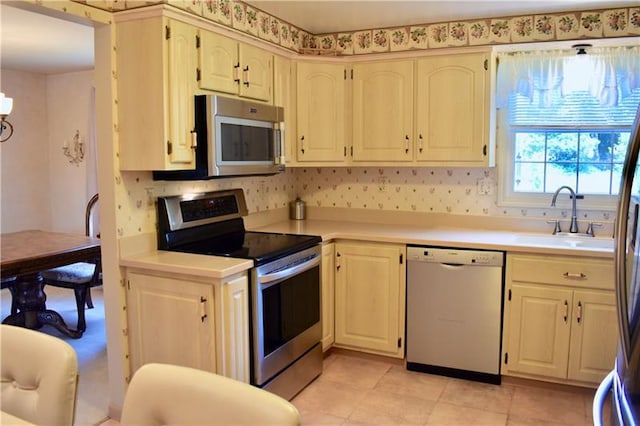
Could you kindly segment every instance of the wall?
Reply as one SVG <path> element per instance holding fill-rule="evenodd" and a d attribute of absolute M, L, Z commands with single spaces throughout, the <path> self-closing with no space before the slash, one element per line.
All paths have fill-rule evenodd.
<path fill-rule="evenodd" d="M 46 103 L 42 101 L 46 98 L 46 79 L 45 75 L 6 70 L 2 70 L 1 88 L 5 95 L 14 99 L 13 111 L 8 118 L 14 128 L 14 135 L 0 146 L 1 166 L 1 232 L 5 233 L 26 229 L 51 229 L 51 220 L 48 188 L 49 174 L 49 159 L 47 146 L 48 127 L 48 117 Z"/>
<path fill-rule="evenodd" d="M 47 77 L 47 108 L 49 116 L 49 160 L 50 164 L 49 185 L 52 230 L 61 232 L 84 233 L 86 203 L 93 194 L 87 194 L 87 161 L 83 161 L 76 165 L 70 163 L 68 158 L 64 156 L 62 148 L 65 141 L 72 147 L 75 132 L 79 130 L 80 140 L 87 144 L 90 107 L 90 94 L 93 84 L 93 71 L 86 71 L 53 75 Z"/>
<path fill-rule="evenodd" d="M 86 161 L 77 166 L 70 164 L 61 151 L 65 139 L 70 143 L 76 130 L 80 130 L 80 135 L 86 135 L 89 110 L 89 95 L 93 82 L 93 71 L 53 75 L 38 74 L 11 70 L 2 70 L 2 91 L 8 96 L 14 98 L 14 108 L 8 119 L 14 126 L 14 134 L 10 140 L 2 144 L 0 150 L 2 164 L 1 177 L 1 232 L 11 232 L 27 229 L 39 229 L 64 232 L 84 233 L 84 211 L 87 200 L 87 184 Z"/>

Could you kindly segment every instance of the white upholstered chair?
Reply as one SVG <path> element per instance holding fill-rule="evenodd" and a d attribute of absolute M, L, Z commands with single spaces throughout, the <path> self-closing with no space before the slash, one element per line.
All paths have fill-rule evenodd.
<path fill-rule="evenodd" d="M 299 413 L 293 405 L 279 396 L 239 381 L 205 371 L 175 365 L 151 363 L 144 365 L 136 371 L 126 392 L 121 420 L 122 426 L 183 425 L 266 425 L 291 426 L 300 424 Z"/>
<path fill-rule="evenodd" d="M 78 375 L 78 365 L 76 353 L 70 345 L 61 339 L 36 331 L 24 328 L 2 324 L 0 328 L 0 361 L 1 369 L 0 406 L 2 411 L 10 415 L 38 425 L 64 426 L 73 424 L 75 409 Z"/>

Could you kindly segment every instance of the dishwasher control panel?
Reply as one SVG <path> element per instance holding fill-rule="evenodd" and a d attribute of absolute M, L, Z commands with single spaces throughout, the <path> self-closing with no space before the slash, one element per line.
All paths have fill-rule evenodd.
<path fill-rule="evenodd" d="M 504 252 L 476 250 L 472 250 L 453 248 L 443 248 L 423 247 L 407 246 L 407 255 L 408 261 L 450 264 L 488 266 L 502 266 L 504 262 Z"/>

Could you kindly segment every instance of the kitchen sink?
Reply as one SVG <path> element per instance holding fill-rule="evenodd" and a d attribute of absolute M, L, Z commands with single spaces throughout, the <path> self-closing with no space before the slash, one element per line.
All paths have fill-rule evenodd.
<path fill-rule="evenodd" d="M 611 238 L 597 238 L 588 236 L 565 234 L 550 235 L 536 234 L 520 234 L 515 237 L 516 244 L 533 246 L 556 247 L 585 248 L 583 249 L 613 249 L 614 240 Z"/>

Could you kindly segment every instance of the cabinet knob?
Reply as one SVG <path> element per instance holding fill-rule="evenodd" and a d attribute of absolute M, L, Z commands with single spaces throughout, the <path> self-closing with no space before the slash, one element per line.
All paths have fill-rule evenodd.
<path fill-rule="evenodd" d="M 408 153 L 409 151 L 409 136 L 407 135 L 405 135 L 405 153 Z"/>

